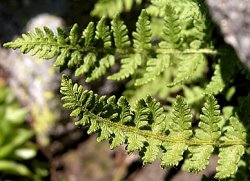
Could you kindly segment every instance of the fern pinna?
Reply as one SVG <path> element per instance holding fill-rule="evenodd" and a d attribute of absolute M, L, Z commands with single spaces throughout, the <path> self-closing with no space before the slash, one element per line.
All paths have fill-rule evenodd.
<path fill-rule="evenodd" d="M 79 118 L 75 125 L 89 126 L 88 133 L 90 134 L 94 132 L 98 132 L 97 141 L 108 139 L 112 149 L 122 144 L 127 144 L 126 150 L 129 152 L 139 151 L 142 159 L 143 163 L 151 163 L 159 157 L 161 158 L 161 167 L 167 167 L 176 166 L 184 157 L 184 152 L 188 151 L 189 154 L 183 165 L 183 170 L 194 172 L 199 172 L 207 167 L 209 159 L 215 148 L 219 148 L 219 159 L 217 169 L 216 177 L 220 179 L 226 178 L 234 175 L 237 170 L 240 159 L 245 152 L 246 142 L 246 130 L 236 117 L 231 117 L 227 126 L 222 132 L 219 123 L 223 120 L 216 100 L 213 96 L 208 95 L 200 116 L 200 121 L 198 126 L 193 133 L 192 128 L 192 115 L 189 107 L 182 96 L 177 96 L 172 113 L 166 113 L 157 101 L 150 96 L 145 99 L 138 100 L 133 110 L 124 96 L 117 100 L 114 96 L 110 97 L 102 96 L 93 93 L 93 91 L 83 90 L 82 86 L 77 84 L 73 84 L 71 80 L 63 75 L 61 86 L 62 100 L 64 103 L 64 107 L 71 110 L 71 116 Z"/>
<path fill-rule="evenodd" d="M 246 128 L 236 110 L 227 121 L 220 112 L 219 106 L 214 96 L 224 91 L 237 70 L 235 58 L 231 54 L 219 53 L 213 46 L 210 35 L 210 26 L 204 6 L 204 2 L 192 0 L 166 1 L 151 0 L 151 4 L 146 9 L 142 10 L 135 26 L 135 31 L 130 33 L 125 24 L 117 14 L 110 22 L 104 16 L 96 24 L 91 21 L 81 33 L 76 23 L 68 34 L 59 27 L 56 34 L 48 28 L 41 29 L 37 28 L 34 32 L 30 32 L 11 42 L 4 44 L 5 47 L 19 49 L 24 53 L 46 59 L 56 57 L 54 65 L 63 69 L 67 67 L 73 70 L 76 76 L 85 76 L 88 83 L 108 74 L 108 79 L 118 81 L 130 78 L 132 83 L 141 92 L 146 87 L 148 91 L 154 91 L 154 85 L 160 84 L 162 91 L 166 92 L 170 89 L 185 84 L 182 88 L 190 103 L 201 102 L 205 98 L 205 103 L 201 111 L 198 126 L 191 126 L 196 117 L 191 114 L 191 110 L 183 97 L 177 96 L 170 112 L 163 109 L 155 99 L 149 96 L 145 99 L 138 99 L 133 107 L 126 98 L 122 97 L 117 100 L 114 96 L 109 97 L 97 95 L 91 91 L 85 90 L 79 84 L 73 84 L 71 79 L 63 75 L 61 87 L 62 99 L 64 106 L 72 111 L 71 116 L 78 118 L 77 125 L 82 126 L 88 126 L 88 134 L 96 132 L 98 134 L 97 141 L 109 140 L 112 149 L 122 144 L 126 144 L 126 150 L 130 153 L 138 150 L 144 163 L 151 163 L 160 157 L 162 168 L 176 166 L 184 159 L 183 170 L 191 172 L 199 172 L 207 167 L 210 156 L 218 152 L 219 160 L 215 177 L 222 179 L 234 176 L 240 166 L 246 162 L 242 157 L 248 148 Z M 208 58 L 215 59 L 214 63 L 215 69 L 211 81 L 206 80 L 204 85 L 196 86 L 198 80 L 203 78 L 207 69 Z M 116 63 L 120 64 L 120 70 L 110 76 L 108 70 Z M 191 81 L 195 82 L 194 87 L 189 86 Z M 180 89 L 175 89 L 175 94 L 181 92 Z M 122 7 L 125 1 L 120 1 Z M 142 1 L 134 0 L 138 3 Z M 103 3 L 109 2 L 104 0 Z"/>

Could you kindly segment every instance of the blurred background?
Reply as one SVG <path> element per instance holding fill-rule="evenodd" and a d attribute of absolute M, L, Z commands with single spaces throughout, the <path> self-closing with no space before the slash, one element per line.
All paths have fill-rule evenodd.
<path fill-rule="evenodd" d="M 204 172 L 207 176 L 213 175 L 217 158 L 213 157 L 207 169 L 203 172 L 199 174 L 190 174 L 180 171 L 179 167 L 168 169 L 161 169 L 158 160 L 153 164 L 144 166 L 140 161 L 137 153 L 127 155 L 122 146 L 111 151 L 107 142 L 96 143 L 96 135 L 88 136 L 84 129 L 80 129 L 74 126 L 74 121 L 70 119 L 67 111 L 63 110 L 60 101 L 60 96 L 58 93 L 60 81 L 60 76 L 59 71 L 52 66 L 52 60 L 46 62 L 27 56 L 15 51 L 4 49 L 1 45 L 0 49 L 0 180 L 4 180 L 65 181 L 117 181 L 121 180 L 130 181 L 164 181 L 162 180 L 181 181 L 185 180 L 200 181 Z M 0 44 L 10 41 L 25 32 L 34 30 L 35 27 L 40 27 L 47 26 L 53 30 L 60 26 L 67 30 L 71 28 L 74 23 L 78 23 L 80 28 L 84 28 L 89 21 L 97 21 L 102 12 L 97 10 L 93 11 L 97 0 L 0 0 Z M 124 88 L 122 84 L 115 85 L 105 80 L 101 80 L 97 85 L 87 85 L 92 89 L 101 94 L 105 94 L 109 95 L 114 94 L 119 95 Z M 147 6 L 147 1 L 136 1 L 136 3 L 129 7 L 130 13 L 123 12 L 122 16 L 128 26 L 129 29 L 133 29 L 139 13 L 142 8 Z"/>

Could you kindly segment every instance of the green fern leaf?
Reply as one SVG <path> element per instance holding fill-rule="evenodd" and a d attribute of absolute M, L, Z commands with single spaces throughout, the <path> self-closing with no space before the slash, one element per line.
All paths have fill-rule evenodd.
<path fill-rule="evenodd" d="M 207 86 L 205 90 L 206 93 L 209 94 L 217 95 L 218 93 L 222 92 L 228 82 L 230 81 L 234 74 L 236 69 L 236 64 L 235 59 L 237 59 L 233 54 L 231 58 L 229 52 L 228 55 L 224 55 L 220 58 L 219 63 L 215 65 L 214 75 L 212 76 L 211 80 Z"/>
<path fill-rule="evenodd" d="M 148 146 L 146 148 L 145 152 L 143 154 L 142 159 L 144 164 L 151 163 L 155 161 L 158 157 L 159 151 L 159 147 L 161 146 L 162 142 L 159 140 L 155 139 L 148 139 L 147 142 Z"/>
<path fill-rule="evenodd" d="M 54 66 L 59 67 L 59 66 L 63 66 L 66 62 L 66 58 L 67 60 L 70 55 L 70 52 L 68 48 L 62 48 L 60 53 L 56 59 L 54 63 Z"/>
<path fill-rule="evenodd" d="M 167 86 L 171 87 L 182 83 L 187 80 L 191 78 L 196 75 L 196 70 L 199 66 L 204 60 L 204 56 L 201 54 L 192 54 L 190 55 L 186 55 L 181 58 L 185 60 L 183 60 L 178 63 L 181 65 L 179 65 L 176 77 L 175 78 L 172 83 L 167 85 Z"/>
<path fill-rule="evenodd" d="M 152 0 L 150 1 L 151 3 L 147 9 L 146 9 L 148 13 L 149 14 L 155 17 L 164 17 L 164 12 L 166 4 L 166 0 Z"/>
<path fill-rule="evenodd" d="M 77 24 L 74 24 L 71 30 L 70 31 L 69 37 L 70 43 L 71 45 L 75 46 L 78 42 L 79 40 L 80 42 L 80 33 L 79 28 Z"/>
<path fill-rule="evenodd" d="M 209 162 L 209 159 L 214 149 L 214 145 L 215 145 L 219 138 L 221 133 L 220 134 L 219 122 L 223 119 L 220 115 L 219 106 L 217 103 L 216 99 L 212 96 L 208 96 L 204 106 L 202 109 L 202 113 L 204 113 L 200 115 L 200 121 L 198 126 L 199 128 L 195 130 L 194 140 L 192 141 L 199 141 L 200 143 L 204 143 L 204 145 L 195 146 L 191 146 L 187 149 L 190 151 L 190 158 L 187 159 L 184 164 L 183 167 L 184 170 L 194 172 L 198 172 L 204 169 L 205 169 Z"/>
<path fill-rule="evenodd" d="M 109 127 L 107 126 L 109 125 L 101 124 L 100 127 L 96 127 L 99 128 L 101 130 L 98 134 L 97 139 L 98 142 L 100 142 L 104 140 L 109 139 L 109 137 L 110 137 L 112 133 Z M 94 130 L 97 131 L 97 130 L 98 129 Z"/>
<path fill-rule="evenodd" d="M 75 51 L 70 55 L 70 59 L 69 59 L 67 64 L 68 66 L 69 67 L 74 67 L 75 66 L 80 62 L 78 61 L 82 59 L 82 53 L 81 52 L 76 50 L 77 51 Z"/>
<path fill-rule="evenodd" d="M 99 61 L 99 67 L 95 67 L 95 68 L 92 72 L 90 76 L 86 79 L 86 82 L 90 82 L 99 78 L 103 75 L 105 75 L 108 68 L 110 68 L 113 64 L 114 66 L 115 60 L 115 59 L 113 55 L 108 55 L 104 57 Z"/>
<path fill-rule="evenodd" d="M 85 47 L 88 47 L 92 45 L 94 41 L 95 31 L 94 23 L 92 22 L 91 21 L 83 32 L 82 34 L 82 38 L 84 38 L 84 43 Z"/>
<path fill-rule="evenodd" d="M 218 64 L 216 64 L 215 67 L 214 75 L 212 76 L 211 80 L 207 86 L 205 90 L 205 91 L 207 94 L 211 94 L 215 95 L 222 91 L 225 87 L 226 85 L 222 77 L 221 70 L 221 66 Z"/>
<path fill-rule="evenodd" d="M 219 124 L 222 119 L 216 99 L 212 96 L 208 96 L 202 111 L 203 113 L 200 117 L 201 120 L 197 128 L 193 138 L 192 125 L 191 127 L 192 118 L 191 111 L 182 97 L 177 96 L 176 101 L 173 107 L 173 111 L 170 118 L 171 120 L 168 124 L 165 115 L 159 103 L 150 97 L 145 100 L 142 99 L 137 102 L 135 108 L 131 109 L 126 99 L 122 96 L 117 102 L 114 96 L 108 98 L 105 96 L 99 96 L 91 91 L 83 91 L 81 86 L 74 84 L 63 75 L 61 90 L 63 95 L 62 99 L 64 106 L 72 111 L 71 115 L 79 118 L 76 125 L 86 125 L 89 127 L 88 132 L 90 134 L 94 132 L 98 133 L 97 141 L 101 141 L 106 139 L 110 140 L 111 148 L 118 146 L 125 143 L 127 152 L 139 151 L 144 163 L 152 163 L 158 156 L 160 151 L 162 151 L 161 158 L 161 165 L 164 167 L 177 165 L 183 158 L 184 151 L 188 149 L 190 153 L 183 166 L 185 170 L 198 172 L 207 166 L 209 158 L 213 151 L 215 146 L 219 146 L 219 163 L 216 176 L 221 179 L 231 176 L 236 172 L 240 158 L 245 153 L 246 136 L 246 132 L 242 124 L 235 118 L 230 118 L 230 125 L 226 128 L 220 140 L 220 131 Z M 229 165 L 228 160 L 232 160 Z"/>
<path fill-rule="evenodd" d="M 124 124 L 129 123 L 132 119 L 132 118 L 130 110 L 130 106 L 128 102 L 125 97 L 121 97 L 118 101 L 117 103 L 120 109 L 119 113 L 120 115 L 119 119 L 120 119 L 122 124 Z"/>
<path fill-rule="evenodd" d="M 127 145 L 126 149 L 128 153 L 134 152 L 135 151 L 139 151 L 143 148 L 144 144 L 145 141 L 146 143 L 146 138 L 140 135 L 137 135 L 132 133 L 128 133 L 126 134 L 127 138 Z"/>
<path fill-rule="evenodd" d="M 148 120 L 150 111 L 147 107 L 146 102 L 142 99 L 138 101 L 137 100 L 134 116 L 134 123 L 137 128 L 142 128 L 148 125 Z"/>
<path fill-rule="evenodd" d="M 95 54 L 93 53 L 89 53 L 84 57 L 84 61 L 82 65 L 78 67 L 75 71 L 75 76 L 79 76 L 84 74 L 89 73 L 89 72 L 94 66 L 97 61 L 97 58 Z"/>
<path fill-rule="evenodd" d="M 51 36 L 51 31 L 46 27 L 43 32 L 41 29 L 36 28 L 36 33 L 30 32 L 26 34 L 24 34 L 19 38 L 12 42 L 6 43 L 3 45 L 6 47 L 15 49 L 19 48 L 22 53 L 27 54 L 34 55 L 38 54 L 40 58 L 46 58 L 47 54 L 50 54 L 50 57 L 56 56 L 60 51 L 60 43 L 59 45 L 56 39 L 52 34 Z"/>
<path fill-rule="evenodd" d="M 183 159 L 183 154 L 185 150 L 186 150 L 188 146 L 185 142 L 185 140 L 188 140 L 192 135 L 191 124 L 192 118 L 191 111 L 188 106 L 187 104 L 181 96 L 177 96 L 176 101 L 174 105 L 173 111 L 171 119 L 171 123 L 169 124 L 169 128 L 170 134 L 169 132 L 169 137 L 180 141 L 176 143 L 170 142 L 163 142 L 162 146 L 165 150 L 163 154 L 162 152 L 161 162 L 161 166 L 163 167 L 174 166 L 178 165 L 179 161 Z"/>
<path fill-rule="evenodd" d="M 57 38 L 57 42 L 62 45 L 66 45 L 68 41 L 67 33 L 61 28 L 59 26 L 57 29 L 57 33 L 58 37 Z"/>
<path fill-rule="evenodd" d="M 129 77 L 129 76 L 134 74 L 135 71 L 141 64 L 142 63 L 141 56 L 140 54 L 133 54 L 126 58 L 122 59 L 121 62 L 121 67 L 120 71 L 108 77 L 109 80 L 122 80 Z"/>
<path fill-rule="evenodd" d="M 66 34 L 62 29 L 58 28 L 58 34 L 56 37 L 50 29 L 46 27 L 42 30 L 38 28 L 35 29 L 35 33 L 30 31 L 26 36 L 25 34 L 21 37 L 16 39 L 15 41 L 4 44 L 5 47 L 10 47 L 15 49 L 19 48 L 23 53 L 28 54 L 33 56 L 37 54 L 39 58 L 50 59 L 56 56 L 58 56 L 54 63 L 55 66 L 63 66 L 67 61 L 69 67 L 76 65 L 81 57 L 80 51 L 76 50 L 76 47 L 81 38 L 80 38 L 78 26 L 75 24 L 72 28 L 68 38 Z"/>
<path fill-rule="evenodd" d="M 164 121 L 163 110 L 155 100 L 149 97 L 146 101 L 142 100 L 138 101 L 133 111 L 131 111 L 128 103 L 124 97 L 121 97 L 117 102 L 114 97 L 106 98 L 105 96 L 99 97 L 91 91 L 83 91 L 81 86 L 74 84 L 64 76 L 63 76 L 61 88 L 61 92 L 63 95 L 62 100 L 64 103 L 64 107 L 72 110 L 71 116 L 80 116 L 79 121 L 75 124 L 80 125 L 82 124 L 89 125 L 88 133 L 98 132 L 98 141 L 105 139 L 111 139 L 111 148 L 113 148 L 124 143 L 127 143 L 127 151 L 132 152 L 136 150 L 144 150 L 142 160 L 143 158 L 144 163 L 150 163 L 156 159 L 158 155 L 162 141 L 158 139 L 156 135 L 151 136 L 148 130 L 152 129 L 150 125 L 154 125 L 154 121 L 158 123 L 154 126 L 159 126 L 159 123 Z M 155 128 L 155 134 L 159 133 Z"/>
<path fill-rule="evenodd" d="M 112 47 L 111 46 L 111 39 L 109 27 L 110 26 L 106 25 L 106 19 L 104 16 L 98 23 L 96 27 L 96 38 L 101 44 L 104 48 Z"/>
<path fill-rule="evenodd" d="M 232 143 L 232 145 L 222 145 L 219 149 L 219 156 L 218 165 L 216 169 L 217 172 L 215 176 L 216 178 L 221 179 L 227 178 L 234 175 L 236 173 L 240 159 L 245 152 L 245 147 L 243 146 L 246 142 L 246 138 L 247 136 L 246 131 L 243 125 L 239 121 L 236 117 L 231 117 L 229 121 L 229 126 L 226 127 L 223 135 L 221 138 L 222 141 Z"/>
<path fill-rule="evenodd" d="M 114 127 L 113 135 L 114 134 L 112 138 L 111 137 L 111 141 L 110 148 L 113 149 L 123 144 L 124 142 L 125 139 L 126 141 L 126 137 L 123 131 L 119 129 L 115 129 Z"/>
<path fill-rule="evenodd" d="M 154 120 L 151 127 L 153 133 L 161 133 L 163 134 L 166 129 L 166 115 L 164 114 L 164 110 L 160 105 L 160 103 L 156 101 L 156 100 L 151 97 L 147 97 L 146 102 L 150 111 L 151 111 L 151 115 L 150 116 L 152 120 Z"/>
<path fill-rule="evenodd" d="M 147 13 L 146 14 L 146 10 L 142 10 L 140 15 L 136 24 L 136 32 L 133 32 L 134 44 L 134 48 L 139 50 L 140 51 L 147 49 L 146 50 L 151 48 L 151 36 L 152 36 L 150 24 L 149 17 Z"/>
<path fill-rule="evenodd" d="M 124 11 L 130 11 L 134 3 L 139 4 L 143 3 L 142 2 L 142 0 L 99 0 L 95 5 L 94 9 L 92 10 L 91 15 L 100 17 L 104 16 L 113 17 L 115 14 L 120 13 Z"/>
<path fill-rule="evenodd" d="M 125 48 L 130 46 L 130 43 L 128 35 L 128 31 L 126 26 L 123 21 L 121 21 L 118 15 L 111 21 L 111 26 L 113 33 L 115 45 L 116 48 L 119 49 Z"/>
<path fill-rule="evenodd" d="M 163 72 L 169 66 L 170 62 L 170 56 L 168 55 L 164 55 L 166 56 L 161 56 L 157 58 L 153 58 L 147 61 L 147 66 L 146 71 L 143 76 L 143 77 L 136 80 L 135 85 L 135 86 L 139 86 L 147 83 L 153 80 Z"/>
<path fill-rule="evenodd" d="M 160 47 L 162 48 L 175 49 L 180 47 L 180 36 L 181 28 L 179 20 L 179 17 L 177 13 L 172 6 L 168 5 L 166 7 L 164 19 L 164 27 L 162 33 L 162 37 L 163 41 L 160 43 Z"/>

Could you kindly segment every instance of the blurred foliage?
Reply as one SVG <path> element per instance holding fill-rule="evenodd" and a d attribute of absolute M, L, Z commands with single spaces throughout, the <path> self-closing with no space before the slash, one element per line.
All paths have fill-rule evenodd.
<path fill-rule="evenodd" d="M 31 141 L 34 136 L 33 132 L 25 123 L 25 118 L 27 115 L 27 110 L 20 107 L 13 96 L 8 88 L 4 86 L 0 86 L 0 150 L 0 180 L 31 180 L 38 181 L 43 180 L 42 178 L 48 175 L 48 170 L 46 169 L 46 165 L 35 159 L 38 153 L 38 149 L 34 142 Z"/>

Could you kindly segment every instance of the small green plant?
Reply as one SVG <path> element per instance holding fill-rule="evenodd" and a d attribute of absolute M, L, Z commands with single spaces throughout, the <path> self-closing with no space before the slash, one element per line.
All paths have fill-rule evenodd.
<path fill-rule="evenodd" d="M 149 6 L 142 10 L 135 25 L 135 30 L 131 33 L 127 28 L 125 22 L 117 15 L 109 21 L 97 7 L 93 12 L 103 17 L 96 23 L 91 22 L 81 33 L 76 23 L 68 33 L 58 27 L 57 36 L 47 27 L 30 32 L 15 40 L 4 45 L 9 48 L 18 49 L 25 53 L 45 59 L 56 57 L 54 64 L 62 70 L 66 68 L 72 69 L 76 76 L 84 76 L 87 83 L 97 80 L 104 76 L 111 81 L 127 80 L 126 88 L 123 92 L 123 96 L 117 99 L 113 96 L 109 97 L 96 94 L 90 90 L 83 90 L 82 86 L 74 83 L 66 76 L 62 75 L 61 92 L 64 106 L 72 111 L 71 116 L 79 118 L 75 125 L 89 127 L 88 134 L 98 133 L 97 141 L 108 139 L 112 149 L 122 144 L 127 144 L 126 149 L 129 153 L 136 151 L 140 153 L 143 164 L 151 163 L 157 158 L 161 158 L 161 167 L 174 167 L 184 160 L 182 169 L 189 172 L 198 172 L 207 168 L 211 154 L 218 154 L 219 158 L 215 178 L 224 179 L 230 178 L 234 180 L 240 178 L 249 179 L 247 174 L 249 167 L 249 113 L 244 109 L 250 106 L 249 96 L 245 94 L 233 105 L 233 97 L 237 97 L 236 90 L 240 87 L 235 82 L 236 77 L 242 76 L 240 72 L 248 72 L 239 63 L 237 57 L 231 49 L 222 43 L 218 45 L 214 28 L 203 0 L 185 0 L 171 1 L 151 0 Z M 111 74 L 109 69 L 116 64 L 120 65 L 120 71 Z M 161 106 L 157 99 L 167 101 L 167 105 Z M 119 6 L 126 7 L 125 1 L 120 1 Z M 103 1 L 99 3 L 117 2 L 117 1 Z M 218 102 L 224 103 L 221 109 Z M 175 98 L 172 95 L 181 94 Z M 246 85 L 247 80 L 242 78 Z M 129 1 L 132 5 L 134 1 Z M 140 1 L 135 1 L 140 5 Z"/>
<path fill-rule="evenodd" d="M 37 181 L 42 180 L 42 177 L 47 176 L 48 173 L 45 167 L 43 168 L 39 162 L 34 160 L 33 163 L 27 164 L 30 160 L 34 159 L 37 154 L 37 148 L 35 144 L 31 140 L 34 135 L 33 131 L 24 125 L 25 118 L 27 114 L 27 110 L 19 107 L 9 89 L 1 86 L 0 89 L 0 152 L 0 179 L 8 180 L 12 179 L 19 178 L 18 180 L 35 180 Z"/>

